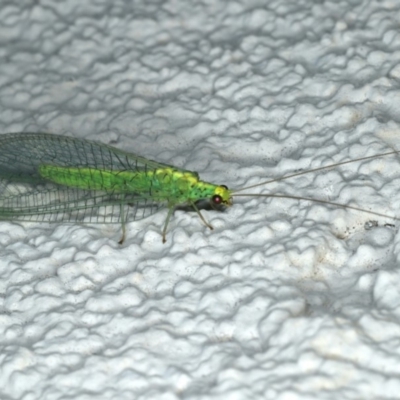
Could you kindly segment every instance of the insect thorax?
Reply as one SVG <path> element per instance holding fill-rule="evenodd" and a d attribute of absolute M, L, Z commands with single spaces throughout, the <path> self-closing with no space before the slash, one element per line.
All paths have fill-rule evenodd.
<path fill-rule="evenodd" d="M 197 173 L 195 173 L 188 171 L 183 171 L 172 168 L 161 168 L 154 171 L 154 180 L 152 183 L 153 188 L 157 188 L 161 196 L 167 198 L 171 203 L 180 204 L 188 202 L 195 202 L 202 199 L 211 199 L 215 192 L 216 185 L 206 182 L 200 180 Z"/>

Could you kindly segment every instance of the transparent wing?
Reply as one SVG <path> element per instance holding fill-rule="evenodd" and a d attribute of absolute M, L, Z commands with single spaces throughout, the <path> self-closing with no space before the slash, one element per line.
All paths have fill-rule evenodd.
<path fill-rule="evenodd" d="M 46 189 L 36 193 L 26 193 L 0 197 L 0 220 L 9 220 L 51 222 L 63 221 L 68 222 L 80 221 L 90 223 L 122 223 L 122 211 L 125 221 L 132 221 L 141 219 L 151 215 L 167 205 L 167 204 L 153 201 L 149 198 L 142 197 L 131 194 L 127 195 L 115 195 L 86 190 L 60 187 L 49 185 Z"/>
<path fill-rule="evenodd" d="M 153 201 L 150 195 L 146 196 L 142 194 L 116 194 L 99 191 L 71 188 L 48 182 L 41 177 L 38 172 L 38 165 L 47 163 L 60 166 L 91 167 L 96 169 L 143 171 L 168 166 L 117 149 L 103 144 L 84 140 L 48 134 L 39 134 L 19 133 L 0 136 L 0 220 L 49 221 L 83 221 L 93 223 L 114 223 L 121 222 L 121 210 L 123 210 L 125 221 L 142 219 L 156 212 L 167 204 Z"/>
<path fill-rule="evenodd" d="M 101 143 L 80 139 L 43 133 L 39 134 L 33 133 L 18 133 L 14 134 L 0 135 L 0 177 L 10 178 L 14 181 L 30 182 L 41 178 L 36 170 L 40 164 L 49 164 L 68 167 L 88 167 L 100 169 L 140 171 L 168 166 L 168 165 L 155 162 L 134 154 L 125 152 L 118 149 Z"/>

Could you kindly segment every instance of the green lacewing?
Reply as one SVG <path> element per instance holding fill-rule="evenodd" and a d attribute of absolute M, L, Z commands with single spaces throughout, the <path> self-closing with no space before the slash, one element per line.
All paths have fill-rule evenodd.
<path fill-rule="evenodd" d="M 125 222 L 145 218 L 164 208 L 168 209 L 162 232 L 162 241 L 166 242 L 166 233 L 171 216 L 176 208 L 184 206 L 191 208 L 197 213 L 205 225 L 212 229 L 199 210 L 199 202 L 207 201 L 212 208 L 219 210 L 232 205 L 235 196 L 255 196 L 303 199 L 366 212 L 379 216 L 386 217 L 386 215 L 338 203 L 309 198 L 285 195 L 240 193 L 245 190 L 281 180 L 354 162 L 399 153 L 395 151 L 356 159 L 296 173 L 232 191 L 226 186 L 202 181 L 197 173 L 147 159 L 143 157 L 94 141 L 44 133 L 14 133 L 0 136 L 0 220 L 42 221 L 46 222 L 67 221 L 65 222 L 82 221 L 89 223 L 120 223 L 122 227 L 121 244 L 125 239 Z"/>

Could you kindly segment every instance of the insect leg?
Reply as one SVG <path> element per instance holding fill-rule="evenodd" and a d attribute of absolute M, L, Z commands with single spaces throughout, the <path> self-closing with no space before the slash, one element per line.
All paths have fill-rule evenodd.
<path fill-rule="evenodd" d="M 168 225 L 171 217 L 174 211 L 175 207 L 176 206 L 169 206 L 169 208 L 166 220 L 165 221 L 162 233 L 162 242 L 165 243 L 166 241 L 166 234 Z"/>
<path fill-rule="evenodd" d="M 118 243 L 121 245 L 122 245 L 125 239 L 126 235 L 126 230 L 125 217 L 124 210 L 124 206 L 121 202 L 120 206 L 121 224 L 122 231 L 122 235 Z"/>
<path fill-rule="evenodd" d="M 197 207 L 194 202 L 190 202 L 191 205 L 195 211 L 196 211 L 200 218 L 206 226 L 212 230 L 213 230 L 213 228 L 205 219 L 202 215 L 200 211 Z"/>

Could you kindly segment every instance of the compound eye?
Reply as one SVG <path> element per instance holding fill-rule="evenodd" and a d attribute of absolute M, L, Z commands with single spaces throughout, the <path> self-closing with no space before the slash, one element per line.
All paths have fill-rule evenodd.
<path fill-rule="evenodd" d="M 228 190 L 228 187 L 225 185 L 220 185 L 221 187 L 227 190 Z"/>
<path fill-rule="evenodd" d="M 221 204 L 223 201 L 222 197 L 219 195 L 214 195 L 212 198 L 213 203 L 219 205 L 217 204 Z"/>

